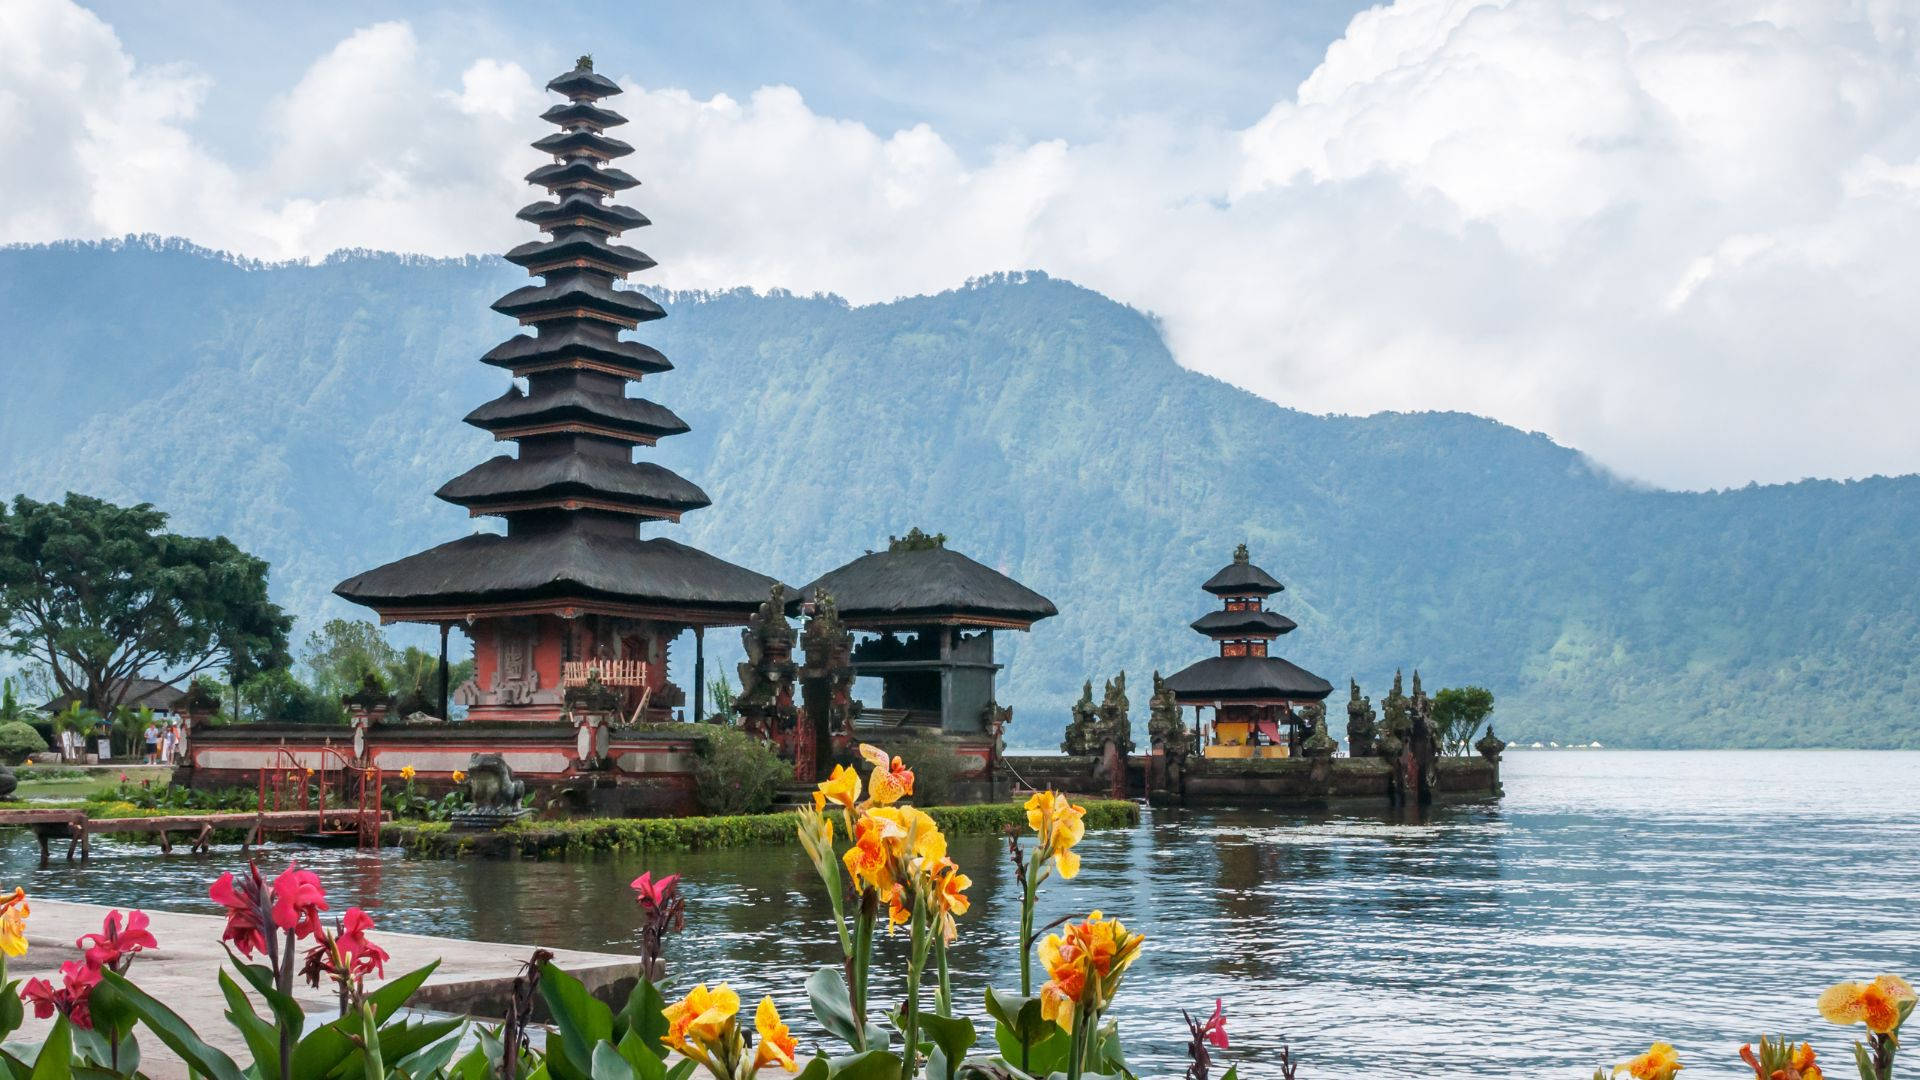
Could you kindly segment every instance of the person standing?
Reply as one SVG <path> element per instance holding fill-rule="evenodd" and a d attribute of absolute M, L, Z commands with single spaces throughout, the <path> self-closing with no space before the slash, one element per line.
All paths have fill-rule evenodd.
<path fill-rule="evenodd" d="M 158 763 L 160 734 L 158 726 L 150 720 L 144 730 L 144 764 L 153 765 Z"/>

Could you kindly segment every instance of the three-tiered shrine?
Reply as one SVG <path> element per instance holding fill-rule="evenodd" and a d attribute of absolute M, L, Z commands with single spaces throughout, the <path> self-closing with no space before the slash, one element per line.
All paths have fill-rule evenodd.
<path fill-rule="evenodd" d="M 1286 757 L 1296 721 L 1292 707 L 1323 701 L 1332 691 L 1330 682 L 1270 652 L 1273 641 L 1296 628 L 1296 622 L 1266 607 L 1267 598 L 1284 590 L 1283 584 L 1251 561 L 1246 544 L 1240 544 L 1230 563 L 1201 585 L 1204 590 L 1221 599 L 1222 607 L 1191 623 L 1192 628 L 1217 643 L 1219 654 L 1188 666 L 1163 680 L 1179 705 L 1213 709 L 1212 736 L 1203 749 L 1206 757 Z"/>
<path fill-rule="evenodd" d="M 491 306 L 533 331 L 510 338 L 480 359 L 526 381 L 470 412 L 465 421 L 515 445 L 518 453 L 493 457 L 444 484 L 436 494 L 476 515 L 504 518 L 505 534 L 478 533 L 399 560 L 343 581 L 334 592 L 377 611 L 383 620 L 439 625 L 444 666 L 447 630 L 457 625 L 474 641 L 475 676 L 456 694 L 472 721 L 559 719 L 568 689 L 593 681 L 618 693 L 624 719 L 666 719 L 686 696 L 669 677 L 668 644 L 687 628 L 745 624 L 776 581 L 686 545 L 644 532 L 710 504 L 700 487 L 658 464 L 634 461 L 634 450 L 689 428 L 667 407 L 627 393 L 628 385 L 673 367 L 656 349 L 620 335 L 666 313 L 647 296 L 617 287 L 629 274 L 655 265 L 653 258 L 615 239 L 650 222 L 640 213 L 609 200 L 640 181 L 608 163 L 634 150 L 605 131 L 627 121 L 599 103 L 621 90 L 584 58 L 547 86 L 568 99 L 542 114 L 560 130 L 531 144 L 554 158 L 526 178 L 552 195 L 517 214 L 547 235 L 508 251 L 506 258 L 542 281 L 513 290 Z M 702 665 L 695 661 L 696 718 Z"/>

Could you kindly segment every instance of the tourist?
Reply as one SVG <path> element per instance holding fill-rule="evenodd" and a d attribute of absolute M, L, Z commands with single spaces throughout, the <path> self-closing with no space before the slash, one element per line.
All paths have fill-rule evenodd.
<path fill-rule="evenodd" d="M 158 725 L 150 721 L 146 726 L 143 733 L 144 747 L 143 763 L 149 765 L 157 764 L 159 755 L 159 744 L 160 734 Z"/>

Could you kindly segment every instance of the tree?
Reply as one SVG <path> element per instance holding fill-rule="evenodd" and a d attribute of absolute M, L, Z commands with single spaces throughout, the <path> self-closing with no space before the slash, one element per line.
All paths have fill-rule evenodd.
<path fill-rule="evenodd" d="M 308 633 L 300 659 L 310 674 L 312 685 L 322 697 L 335 701 L 358 690 L 367 674 L 373 673 L 392 683 L 390 672 L 402 657 L 385 639 L 379 626 L 371 621 L 335 618 L 329 620 L 318 630 Z"/>
<path fill-rule="evenodd" d="M 337 696 L 328 696 L 294 677 L 290 670 L 283 667 L 262 672 L 249 679 L 242 688 L 246 699 L 253 704 L 253 718 L 261 721 L 308 724 L 345 724 L 347 715 Z"/>
<path fill-rule="evenodd" d="M 1467 754 L 1475 735 L 1494 709 L 1494 695 L 1490 690 L 1477 686 L 1441 689 L 1434 697 L 1431 713 L 1437 739 L 1446 751 L 1455 754 Z"/>
<path fill-rule="evenodd" d="M 70 492 L 60 504 L 16 497 L 10 511 L 0 506 L 0 648 L 46 665 L 60 694 L 75 694 L 91 710 L 108 715 L 123 704 L 138 677 L 161 677 L 174 682 L 221 666 L 243 679 L 255 671 L 287 664 L 286 645 L 292 619 L 267 596 L 268 565 L 222 537 L 196 538 L 163 531 L 168 517 L 147 503 L 126 507 Z"/>
<path fill-rule="evenodd" d="M 427 704 L 437 710 L 441 683 L 438 657 L 434 654 L 409 645 L 387 667 L 385 681 L 396 695 L 396 702 L 403 704 L 410 701 Z M 447 684 L 449 693 L 472 677 L 474 663 L 469 659 L 449 664 Z"/>

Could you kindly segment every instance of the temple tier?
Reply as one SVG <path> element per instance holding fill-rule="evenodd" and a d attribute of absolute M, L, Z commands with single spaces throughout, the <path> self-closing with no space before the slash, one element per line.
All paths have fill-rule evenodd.
<path fill-rule="evenodd" d="M 1193 629 L 1218 643 L 1218 655 L 1199 661 L 1165 678 L 1164 684 L 1179 705 L 1214 709 L 1212 738 L 1203 751 L 1207 757 L 1285 757 L 1297 751 L 1305 734 L 1305 722 L 1292 711 L 1298 705 L 1317 709 L 1333 689 L 1329 682 L 1269 652 L 1272 641 L 1296 628 L 1294 621 L 1265 607 L 1266 598 L 1284 590 L 1282 583 L 1251 562 L 1246 544 L 1240 544 L 1232 561 L 1201 586 L 1222 601 L 1222 607 L 1191 623 Z"/>
<path fill-rule="evenodd" d="M 667 314 L 653 299 L 618 287 L 628 275 L 655 266 L 653 258 L 617 239 L 650 223 L 643 214 L 608 200 L 640 181 L 609 163 L 634 149 L 604 132 L 627 121 L 598 102 L 621 91 L 585 59 L 547 86 L 567 99 L 542 115 L 561 130 L 531 144 L 553 158 L 526 177 L 552 196 L 517 213 L 546 236 L 514 247 L 505 258 L 540 280 L 502 296 L 492 307 L 528 328 L 480 358 L 526 381 L 468 413 L 466 422 L 516 446 L 515 454 L 492 457 L 443 485 L 436 495 L 477 515 L 504 518 L 506 532 L 471 535 L 363 573 L 336 586 L 337 595 L 376 610 L 382 619 L 439 625 L 444 666 L 446 632 L 457 625 L 473 639 L 476 675 L 454 695 L 473 720 L 555 721 L 565 712 L 567 690 L 595 681 L 617 693 L 623 720 L 669 720 L 687 696 L 669 677 L 668 644 L 683 630 L 747 623 L 776 581 L 672 540 L 642 537 L 641 529 L 710 505 L 702 488 L 658 464 L 634 461 L 634 449 L 689 430 L 666 406 L 627 394 L 628 384 L 673 368 L 661 352 L 620 335 Z M 696 660 L 694 713 L 697 720 L 703 661 Z"/>

